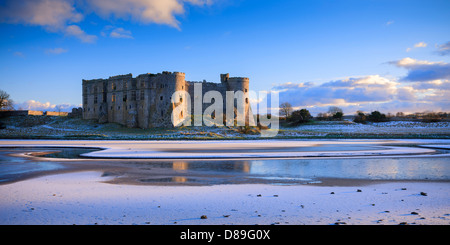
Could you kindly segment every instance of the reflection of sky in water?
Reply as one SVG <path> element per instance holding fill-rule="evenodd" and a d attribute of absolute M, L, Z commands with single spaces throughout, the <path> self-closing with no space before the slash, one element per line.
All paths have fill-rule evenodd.
<path fill-rule="evenodd" d="M 27 174 L 37 172 L 49 171 L 63 168 L 64 167 L 56 162 L 40 161 L 32 161 L 24 157 L 15 157 L 6 155 L 6 154 L 19 152 L 22 150 L 9 149 L 5 150 L 0 150 L 0 182 L 8 181 L 14 179 L 18 176 L 23 174 Z M 30 151 L 35 151 L 34 149 Z"/>
<path fill-rule="evenodd" d="M 288 160 L 259 160 L 251 161 L 251 174 L 293 176 L 323 178 L 345 178 L 368 179 L 385 179 L 392 180 L 397 179 L 401 180 L 414 179 L 450 179 L 450 158 L 374 158 L 370 159 L 322 159 L 306 160 L 302 159 Z"/>
<path fill-rule="evenodd" d="M 450 157 L 396 158 L 388 158 L 332 159 L 328 158 L 316 159 L 298 159 L 224 160 L 177 160 L 171 161 L 143 160 L 139 161 L 131 160 L 115 161 L 114 164 L 121 164 L 131 169 L 129 174 L 139 173 L 145 182 L 150 182 L 156 180 L 160 182 L 193 182 L 201 180 L 208 183 L 218 178 L 228 181 L 234 178 L 263 178 L 269 180 L 301 181 L 306 180 L 313 180 L 319 178 L 338 178 L 390 180 L 418 180 L 422 179 L 437 180 L 450 180 Z M 26 174 L 62 169 L 63 165 L 55 161 L 33 161 L 25 157 L 15 157 L 6 155 L 11 153 L 39 151 L 43 149 L 0 149 L 0 182 L 12 180 Z M 80 150 L 64 149 L 62 153 L 58 153 L 53 157 L 66 157 L 70 158 L 89 150 L 84 149 Z M 108 160 L 104 160 L 106 168 Z M 160 178 L 152 179 L 152 178 L 160 175 Z M 148 179 L 145 175 L 154 177 Z M 47 152 L 55 149 L 46 149 Z M 160 172 L 159 168 L 165 170 Z"/>

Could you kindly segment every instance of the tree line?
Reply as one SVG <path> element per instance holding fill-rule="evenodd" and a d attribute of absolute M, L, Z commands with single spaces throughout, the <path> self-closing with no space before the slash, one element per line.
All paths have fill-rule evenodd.
<path fill-rule="evenodd" d="M 386 122 L 394 119 L 399 120 L 419 120 L 423 122 L 438 122 L 444 119 L 450 118 L 450 113 L 444 112 L 429 112 L 406 114 L 402 112 L 397 112 L 395 115 L 390 113 L 385 114 L 378 111 L 373 111 L 370 113 L 365 113 L 362 111 L 357 111 L 353 118 L 353 122 L 364 124 L 370 122 Z M 285 119 L 288 122 L 294 125 L 310 122 L 313 118 L 307 109 L 294 110 L 291 104 L 287 102 L 280 104 L 280 117 Z M 320 121 L 339 121 L 343 120 L 344 114 L 342 109 L 336 106 L 330 106 L 327 112 L 319 113 L 317 115 L 314 119 Z"/>

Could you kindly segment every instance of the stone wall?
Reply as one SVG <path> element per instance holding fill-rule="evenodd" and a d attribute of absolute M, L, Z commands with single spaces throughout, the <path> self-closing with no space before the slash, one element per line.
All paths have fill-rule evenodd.
<path fill-rule="evenodd" d="M 171 115 L 174 108 L 180 105 L 172 103 L 172 94 L 176 91 L 187 91 L 193 103 L 194 98 L 194 84 L 197 82 L 185 82 L 185 73 L 179 72 L 164 72 L 156 74 L 142 74 L 134 78 L 129 74 L 109 77 L 108 79 L 103 79 L 83 80 L 83 104 L 82 113 L 84 119 L 95 119 L 101 123 L 112 122 L 131 127 L 147 128 L 158 127 L 173 127 Z M 209 91 L 219 91 L 225 100 L 226 91 L 230 89 L 238 89 L 247 92 L 248 88 L 248 78 L 229 78 L 229 74 L 221 74 L 221 83 L 216 83 L 202 82 L 202 96 Z M 174 116 L 176 120 L 181 120 L 188 116 L 181 113 Z M 202 113 L 210 104 L 202 104 Z M 186 106 L 186 101 L 182 102 L 177 98 L 178 101 Z M 193 104 L 192 105 L 192 115 L 193 113 Z"/>

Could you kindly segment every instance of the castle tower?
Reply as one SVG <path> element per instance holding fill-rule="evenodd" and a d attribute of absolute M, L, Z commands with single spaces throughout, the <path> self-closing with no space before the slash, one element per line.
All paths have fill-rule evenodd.
<path fill-rule="evenodd" d="M 185 74 L 181 72 L 165 72 L 155 75 L 151 77 L 150 82 L 152 84 L 153 88 L 151 92 L 150 98 L 149 127 L 169 127 L 173 126 L 172 121 L 172 114 L 174 106 L 172 103 L 172 96 L 175 91 L 186 90 Z M 186 116 L 186 112 L 182 115 L 176 115 L 182 117 Z M 186 99 L 183 100 L 186 102 Z"/>
<path fill-rule="evenodd" d="M 220 80 L 222 84 L 227 82 L 229 78 L 229 73 L 225 73 L 227 74 L 220 74 Z"/>
<path fill-rule="evenodd" d="M 234 105 L 235 108 L 238 108 L 238 103 L 243 103 L 244 110 L 245 124 L 245 125 L 249 125 L 249 122 L 252 122 L 253 118 L 253 116 L 250 109 L 249 94 L 249 78 L 245 77 L 227 77 L 226 86 L 226 90 L 235 92 L 240 91 L 244 92 L 243 93 L 243 102 L 235 100 Z M 235 112 L 235 116 L 237 115 Z"/>

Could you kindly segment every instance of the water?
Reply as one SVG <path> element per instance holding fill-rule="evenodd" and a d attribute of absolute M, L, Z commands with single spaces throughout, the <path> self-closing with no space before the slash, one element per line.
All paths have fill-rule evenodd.
<path fill-rule="evenodd" d="M 394 180 L 450 180 L 450 157 L 415 157 L 403 158 L 399 157 L 383 158 L 371 158 L 335 159 L 328 158 L 314 159 L 278 159 L 236 160 L 117 160 L 104 160 L 83 159 L 76 161 L 67 161 L 49 160 L 14 156 L 10 154 L 29 152 L 51 152 L 46 157 L 78 158 L 79 154 L 89 152 L 96 149 L 48 148 L 43 149 L 31 148 L 18 148 L 12 149 L 0 148 L 0 183 L 14 181 L 35 174 L 46 174 L 61 170 L 68 170 L 75 165 L 100 166 L 96 170 L 103 171 L 104 176 L 112 177 L 117 183 L 138 184 L 155 184 L 168 185 L 187 184 L 200 185 L 223 184 L 252 183 L 287 184 L 300 184 L 319 183 L 328 179 Z"/>
<path fill-rule="evenodd" d="M 93 151 L 94 149 L 65 148 L 0 148 L 0 183 L 5 182 L 13 181 L 22 177 L 44 172 L 48 172 L 65 169 L 66 167 L 62 164 L 58 162 L 41 160 L 37 161 L 26 157 L 15 156 L 18 154 L 25 153 L 32 155 L 33 154 L 38 154 L 46 151 L 48 154 L 42 156 L 53 158 L 70 158 L 79 157 L 80 154 Z"/>

